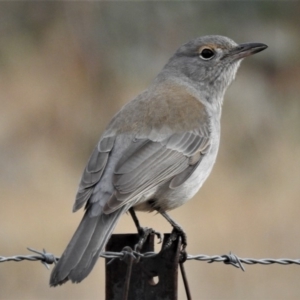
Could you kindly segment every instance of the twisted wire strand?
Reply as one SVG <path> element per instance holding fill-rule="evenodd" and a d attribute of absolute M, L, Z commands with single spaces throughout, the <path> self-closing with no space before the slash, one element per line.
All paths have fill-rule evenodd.
<path fill-rule="evenodd" d="M 221 255 L 215 255 L 211 256 L 202 254 L 196 255 L 187 255 L 187 260 L 203 261 L 208 263 L 221 262 L 232 265 L 232 266 L 245 270 L 243 264 L 252 265 L 258 264 L 265 265 L 276 264 L 285 265 L 289 265 L 293 264 L 300 265 L 300 259 L 281 258 L 277 259 L 271 258 L 263 258 L 259 259 L 249 258 L 241 258 L 234 254 L 230 252 L 229 254 Z M 29 261 L 40 261 L 49 269 L 49 264 L 55 264 L 59 259 L 59 257 L 47 252 L 43 249 L 43 251 L 38 251 L 31 248 L 26 248 L 30 251 L 35 253 L 37 255 L 18 255 L 6 257 L 0 255 L 0 263 L 11 261 L 15 261 L 18 262 L 26 260 Z M 109 263 L 116 259 L 125 260 L 129 256 L 135 259 L 142 258 L 147 258 L 152 257 L 157 255 L 159 253 L 153 252 L 140 253 L 134 250 L 130 251 L 124 249 L 120 252 L 102 252 L 99 257 L 110 259 Z"/>

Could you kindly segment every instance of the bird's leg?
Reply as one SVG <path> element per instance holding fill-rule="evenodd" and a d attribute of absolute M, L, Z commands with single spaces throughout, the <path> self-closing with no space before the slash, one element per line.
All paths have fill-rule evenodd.
<path fill-rule="evenodd" d="M 170 223 L 173 228 L 173 230 L 169 239 L 166 244 L 166 247 L 169 247 L 175 239 L 176 240 L 179 235 L 182 239 L 182 251 L 184 252 L 187 245 L 187 236 L 186 234 L 180 225 L 173 220 L 166 212 L 157 210 L 169 223 Z"/>
<path fill-rule="evenodd" d="M 140 225 L 139 221 L 137 217 L 133 207 L 132 206 L 129 210 L 129 212 L 131 216 L 136 227 L 139 234 L 143 234 L 144 230 L 143 229 Z"/>
<path fill-rule="evenodd" d="M 151 228 L 145 227 L 141 227 L 138 219 L 135 212 L 133 207 L 132 206 L 129 210 L 129 212 L 134 222 L 137 229 L 139 236 L 140 234 L 140 239 L 138 243 L 135 248 L 137 249 L 134 249 L 140 251 L 147 238 L 150 234 L 155 234 L 158 238 L 160 244 L 162 241 L 162 237 L 161 233 L 155 231 Z"/>

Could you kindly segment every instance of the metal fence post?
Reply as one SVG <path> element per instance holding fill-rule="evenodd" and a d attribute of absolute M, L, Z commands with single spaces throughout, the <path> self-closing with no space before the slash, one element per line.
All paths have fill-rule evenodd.
<path fill-rule="evenodd" d="M 109 264 L 106 258 L 106 300 L 168 300 L 176 300 L 178 292 L 178 266 L 181 242 L 179 238 L 173 242 L 170 247 L 164 250 L 164 244 L 168 239 L 170 235 L 164 233 L 164 242 L 162 246 L 163 250 L 154 257 L 141 259 L 137 262 L 129 258 L 126 262 L 116 259 Z M 139 234 L 114 234 L 110 239 L 106 247 L 106 251 L 120 252 L 124 247 L 128 246 L 133 249 L 139 240 Z M 150 235 L 140 252 L 145 252 L 154 251 L 154 236 Z"/>

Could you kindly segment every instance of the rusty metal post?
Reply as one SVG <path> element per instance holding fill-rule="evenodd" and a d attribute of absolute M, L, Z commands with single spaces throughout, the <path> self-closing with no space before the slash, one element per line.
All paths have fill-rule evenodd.
<path fill-rule="evenodd" d="M 178 299 L 178 266 L 181 243 L 179 238 L 168 248 L 164 250 L 164 244 L 168 239 L 170 235 L 165 234 L 161 252 L 157 256 L 143 259 L 136 263 L 134 260 L 130 263 L 131 259 L 126 262 L 116 259 L 111 263 L 107 265 L 108 259 L 106 261 L 106 300 L 163 300 L 167 299 L 174 300 Z M 120 252 L 124 247 L 128 246 L 133 249 L 139 240 L 139 234 L 116 234 L 111 237 L 106 247 L 106 251 Z M 154 236 L 150 235 L 140 252 L 154 251 Z M 129 276 L 131 278 L 125 278 Z"/>

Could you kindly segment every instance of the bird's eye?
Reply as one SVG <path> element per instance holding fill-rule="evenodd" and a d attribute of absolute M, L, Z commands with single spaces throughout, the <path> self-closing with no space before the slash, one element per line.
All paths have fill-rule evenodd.
<path fill-rule="evenodd" d="M 203 48 L 205 49 L 202 49 L 200 53 L 200 57 L 204 60 L 209 60 L 213 58 L 215 54 L 215 53 L 212 49 L 208 48 Z"/>

